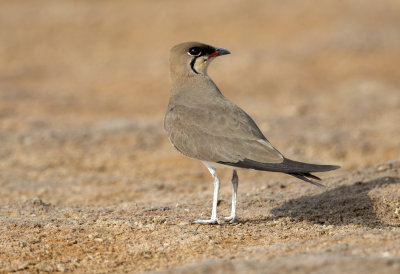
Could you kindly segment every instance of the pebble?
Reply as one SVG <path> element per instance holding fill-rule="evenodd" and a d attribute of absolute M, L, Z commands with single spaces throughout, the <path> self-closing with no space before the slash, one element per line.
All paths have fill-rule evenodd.
<path fill-rule="evenodd" d="M 60 264 L 57 264 L 56 266 L 57 270 L 61 272 L 65 272 L 66 269 L 64 265 Z"/>

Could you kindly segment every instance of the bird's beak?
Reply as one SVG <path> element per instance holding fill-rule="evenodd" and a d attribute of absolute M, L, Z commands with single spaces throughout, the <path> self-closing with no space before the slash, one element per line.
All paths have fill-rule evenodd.
<path fill-rule="evenodd" d="M 230 54 L 230 51 L 227 50 L 223 48 L 216 48 L 214 52 L 208 55 L 208 57 L 215 57 L 223 55 Z"/>

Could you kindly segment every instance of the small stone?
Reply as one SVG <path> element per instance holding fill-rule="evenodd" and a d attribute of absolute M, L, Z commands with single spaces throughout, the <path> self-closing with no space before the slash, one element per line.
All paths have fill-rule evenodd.
<path fill-rule="evenodd" d="M 386 164 L 382 164 L 380 165 L 375 169 L 379 172 L 382 172 L 388 170 L 390 167 L 390 165 Z"/>
<path fill-rule="evenodd" d="M 66 269 L 64 265 L 60 264 L 57 264 L 56 266 L 58 271 L 63 272 L 65 272 Z"/>

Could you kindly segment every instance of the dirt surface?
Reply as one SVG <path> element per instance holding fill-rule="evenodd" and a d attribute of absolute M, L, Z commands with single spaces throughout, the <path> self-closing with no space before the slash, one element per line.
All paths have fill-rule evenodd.
<path fill-rule="evenodd" d="M 4 1 L 0 4 L 0 272 L 129 272 L 160 271 L 164 273 L 286 273 L 400 273 L 400 62 L 400 1 L 321 1 L 317 4 L 304 1 L 115 1 Z M 318 188 L 285 175 L 239 170 L 238 223 L 215 226 L 190 224 L 192 218 L 208 218 L 211 211 L 212 179 L 200 162 L 183 157 L 171 147 L 163 130 L 162 122 L 169 95 L 168 52 L 173 45 L 187 40 L 196 40 L 229 49 L 232 53 L 213 62 L 208 72 L 227 98 L 237 103 L 253 117 L 270 141 L 289 158 L 311 162 L 343 165 L 341 170 L 320 174 L 327 188 Z M 229 215 L 231 188 L 229 171 L 221 171 L 220 216 Z"/>

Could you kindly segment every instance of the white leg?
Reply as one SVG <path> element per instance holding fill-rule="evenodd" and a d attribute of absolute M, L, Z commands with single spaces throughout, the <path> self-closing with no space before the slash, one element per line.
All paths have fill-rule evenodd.
<path fill-rule="evenodd" d="M 201 224 L 218 224 L 220 223 L 217 217 L 217 207 L 218 199 L 219 187 L 220 183 L 218 177 L 217 177 L 215 169 L 210 167 L 207 167 L 209 171 L 213 177 L 214 191 L 213 198 L 212 211 L 211 218 L 208 220 L 193 220 L 194 223 Z"/>
<path fill-rule="evenodd" d="M 239 181 L 236 170 L 233 170 L 232 183 L 233 188 L 232 197 L 232 204 L 231 215 L 228 217 L 223 218 L 228 221 L 232 220 L 234 223 L 236 220 L 236 209 L 237 193 L 238 185 Z"/>

